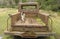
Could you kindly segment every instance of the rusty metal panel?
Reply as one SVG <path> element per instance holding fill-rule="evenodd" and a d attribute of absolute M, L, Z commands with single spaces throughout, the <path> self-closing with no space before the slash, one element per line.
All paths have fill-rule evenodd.
<path fill-rule="evenodd" d="M 42 27 L 37 26 L 39 27 L 35 26 L 13 26 L 15 27 L 11 27 L 13 28 L 12 31 L 17 31 L 24 32 L 28 31 L 39 32 L 47 32 L 48 31 L 46 26 L 40 26 Z"/>
<path fill-rule="evenodd" d="M 20 19 L 20 13 L 16 13 L 18 14 L 11 14 L 11 25 L 12 25 Z"/>
<path fill-rule="evenodd" d="M 41 13 L 38 14 L 38 15 L 41 19 L 46 25 L 47 27 L 48 25 L 49 14 Z"/>

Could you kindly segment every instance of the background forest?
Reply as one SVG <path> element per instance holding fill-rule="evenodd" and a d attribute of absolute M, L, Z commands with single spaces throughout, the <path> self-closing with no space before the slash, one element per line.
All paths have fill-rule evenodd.
<path fill-rule="evenodd" d="M 56 11 L 60 11 L 60 0 L 0 0 L 0 7 L 2 8 L 6 7 L 11 8 L 9 7 L 13 8 L 17 8 L 18 3 L 21 2 L 26 2 L 33 1 L 31 2 L 35 1 L 36 2 L 37 1 L 39 3 L 40 7 L 40 9 L 49 10 Z"/>

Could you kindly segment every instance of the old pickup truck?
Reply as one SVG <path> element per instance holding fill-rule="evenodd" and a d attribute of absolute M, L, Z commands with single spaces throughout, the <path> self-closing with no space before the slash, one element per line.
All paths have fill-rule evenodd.
<path fill-rule="evenodd" d="M 50 25 L 49 25 L 49 19 L 50 19 L 49 17 L 51 16 L 49 14 L 46 14 L 46 13 L 41 13 L 39 12 L 39 4 L 37 2 L 26 2 L 26 3 L 19 3 L 19 7 L 18 7 L 18 13 L 15 14 L 9 14 L 11 20 L 10 21 L 11 21 L 11 25 L 9 27 L 7 22 L 7 28 L 4 33 L 7 35 L 19 36 L 19 37 L 23 37 L 23 38 L 36 38 L 41 36 L 44 37 L 45 36 L 46 37 L 46 36 L 51 36 L 54 35 L 54 32 L 52 31 L 52 27 L 51 27 L 52 26 L 51 24 L 53 24 L 50 22 Z M 38 21 L 40 19 L 41 21 Z M 42 21 L 43 23 L 40 23 Z M 38 19 L 38 20 L 37 19 Z M 10 27 L 10 28 L 9 28 Z"/>

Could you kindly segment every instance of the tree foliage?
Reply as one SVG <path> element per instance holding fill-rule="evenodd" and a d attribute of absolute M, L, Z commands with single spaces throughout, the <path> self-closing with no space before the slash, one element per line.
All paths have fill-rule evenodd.
<path fill-rule="evenodd" d="M 45 9 L 45 10 L 60 11 L 60 0 L 34 0 L 34 1 L 37 1 L 39 3 L 41 9 Z M 18 4 L 21 0 L 0 0 L 0 8 L 2 6 L 2 7 L 6 7 L 6 6 L 9 7 L 11 6 L 14 7 L 17 6 Z M 22 2 L 30 1 L 30 0 L 22 0 Z M 32 1 L 32 0 L 31 1 Z"/>
<path fill-rule="evenodd" d="M 60 0 L 38 0 L 38 4 L 39 3 L 41 7 L 39 8 L 48 10 L 59 11 L 60 9 Z"/>

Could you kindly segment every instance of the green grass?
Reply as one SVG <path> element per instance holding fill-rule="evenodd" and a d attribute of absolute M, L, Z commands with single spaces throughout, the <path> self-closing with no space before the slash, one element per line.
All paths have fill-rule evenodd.
<path fill-rule="evenodd" d="M 17 9 L 13 9 L 7 8 L 3 8 L 1 9 L 0 7 L 0 34 L 3 33 L 3 32 L 5 29 L 7 25 L 7 18 L 9 17 L 8 14 L 12 14 L 17 12 Z"/>
<path fill-rule="evenodd" d="M 7 20 L 9 16 L 7 15 L 10 14 L 17 13 L 17 9 L 7 8 L 0 8 L 0 34 L 3 34 L 5 29 L 6 29 L 7 25 Z M 10 36 L 4 36 L 4 39 L 6 39 L 6 37 L 10 38 L 8 37 Z"/>
<path fill-rule="evenodd" d="M 8 14 L 10 14 L 17 13 L 17 9 L 7 8 L 0 8 L 0 34 L 3 34 L 5 29 L 6 29 L 7 25 L 7 18 L 9 17 Z M 51 17 L 53 21 L 53 31 L 54 31 L 59 34 L 60 34 L 60 29 L 59 31 L 60 27 L 60 17 L 58 12 L 46 11 L 42 10 L 41 13 L 45 13 L 45 12 L 50 14 L 54 17 Z M 6 39 L 7 36 L 4 36 L 4 39 Z M 57 16 L 53 14 L 58 13 Z"/>

